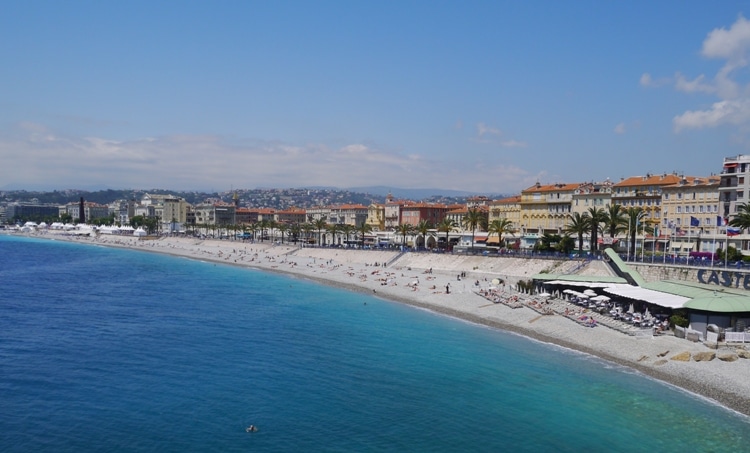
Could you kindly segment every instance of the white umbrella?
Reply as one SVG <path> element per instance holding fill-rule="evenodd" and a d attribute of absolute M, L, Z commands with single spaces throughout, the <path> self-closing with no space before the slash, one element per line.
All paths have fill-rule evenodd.
<path fill-rule="evenodd" d="M 628 313 L 633 314 L 634 312 L 634 306 L 631 302 L 628 312 Z"/>
<path fill-rule="evenodd" d="M 609 301 L 610 299 L 609 297 L 602 295 L 598 295 L 600 296 L 593 297 L 591 298 L 592 300 L 601 301 Z"/>
<path fill-rule="evenodd" d="M 546 292 L 544 292 L 539 294 L 539 297 L 547 298 L 551 296 L 551 294 Z"/>
<path fill-rule="evenodd" d="M 596 292 L 590 289 L 586 289 L 585 291 L 584 289 L 584 294 L 591 296 L 596 296 Z"/>
<path fill-rule="evenodd" d="M 500 284 L 500 280 L 496 278 L 491 281 L 491 283 L 494 285 L 498 285 Z"/>

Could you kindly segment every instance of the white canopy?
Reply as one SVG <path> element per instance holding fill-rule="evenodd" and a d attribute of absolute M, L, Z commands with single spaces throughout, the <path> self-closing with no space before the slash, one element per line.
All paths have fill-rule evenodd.
<path fill-rule="evenodd" d="M 620 285 L 613 288 L 605 288 L 604 291 L 608 293 L 657 305 L 670 308 L 682 308 L 685 303 L 692 299 L 685 297 L 647 289 L 635 286 L 625 285 Z"/>

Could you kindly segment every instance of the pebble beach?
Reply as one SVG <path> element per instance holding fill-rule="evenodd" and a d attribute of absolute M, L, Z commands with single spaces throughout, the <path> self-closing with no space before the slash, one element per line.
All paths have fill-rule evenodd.
<path fill-rule="evenodd" d="M 608 275 L 605 264 L 597 261 L 583 267 L 581 263 L 506 257 L 455 256 L 448 254 L 407 253 L 329 248 L 300 248 L 293 245 L 174 237 L 147 239 L 117 235 L 73 236 L 51 231 L 30 234 L 39 238 L 73 241 L 95 245 L 126 248 L 281 273 L 355 291 L 365 292 L 387 300 L 407 304 L 471 322 L 516 333 L 532 339 L 579 351 L 616 363 L 709 399 L 745 415 L 750 415 L 750 363 L 744 346 L 719 344 L 716 348 L 668 335 L 636 336 L 608 326 L 604 315 L 592 315 L 601 320 L 594 329 L 576 321 L 581 309 L 562 299 L 542 300 L 532 295 L 516 292 L 516 283 L 538 273 L 578 273 L 584 275 Z M 486 297 L 491 286 L 494 294 L 502 297 Z"/>

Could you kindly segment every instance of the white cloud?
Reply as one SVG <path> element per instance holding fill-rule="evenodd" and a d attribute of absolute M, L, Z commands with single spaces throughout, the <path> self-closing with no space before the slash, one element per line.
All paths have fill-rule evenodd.
<path fill-rule="evenodd" d="M 709 109 L 703 110 L 689 111 L 677 116 L 673 119 L 674 131 L 679 132 L 683 129 L 698 129 L 708 127 L 714 127 L 724 124 L 742 125 L 747 124 L 750 120 L 750 100 L 746 99 L 734 101 L 722 101 L 714 103 Z"/>
<path fill-rule="evenodd" d="M 502 132 L 498 129 L 487 125 L 484 123 L 477 123 L 477 134 L 480 139 L 487 135 L 496 136 L 501 136 Z"/>
<path fill-rule="evenodd" d="M 614 131 L 617 134 L 624 134 L 626 131 L 626 127 L 625 123 L 619 123 L 619 124 L 615 126 Z"/>
<path fill-rule="evenodd" d="M 501 143 L 501 145 L 505 147 L 518 148 L 524 148 L 528 146 L 529 145 L 525 142 L 514 140 L 509 140 Z"/>
<path fill-rule="evenodd" d="M 750 126 L 750 85 L 738 83 L 738 70 L 748 65 L 750 53 L 750 22 L 741 16 L 729 29 L 723 28 L 715 29 L 708 34 L 702 45 L 701 54 L 707 58 L 726 60 L 724 64 L 710 81 L 703 73 L 691 80 L 678 72 L 674 76 L 675 89 L 689 93 L 700 93 L 714 95 L 719 99 L 708 108 L 688 110 L 672 118 L 675 132 L 692 129 L 712 128 L 727 124 L 738 126 L 743 130 Z"/>
<path fill-rule="evenodd" d="M 695 92 L 713 93 L 717 91 L 716 87 L 709 84 L 703 83 L 705 76 L 701 75 L 689 82 L 681 73 L 676 73 L 675 78 L 675 87 L 678 91 L 682 91 L 690 93 Z"/>
<path fill-rule="evenodd" d="M 328 186 L 345 187 L 373 185 L 388 185 L 411 188 L 439 187 L 481 192 L 516 193 L 528 173 L 509 164 L 491 168 L 466 154 L 458 154 L 445 160 L 417 152 L 403 152 L 365 143 L 350 143 L 337 146 L 319 143 L 297 144 L 269 141 L 230 142 L 220 137 L 205 135 L 180 135 L 117 141 L 99 137 L 65 137 L 54 134 L 41 126 L 25 127 L 17 128 L 14 138 L 0 135 L 0 186 L 25 187 L 32 184 L 63 189 L 86 187 L 195 189 L 202 190 L 222 190 L 232 186 L 249 188 L 261 186 L 280 187 Z M 521 141 L 505 141 L 505 146 L 526 146 Z"/>

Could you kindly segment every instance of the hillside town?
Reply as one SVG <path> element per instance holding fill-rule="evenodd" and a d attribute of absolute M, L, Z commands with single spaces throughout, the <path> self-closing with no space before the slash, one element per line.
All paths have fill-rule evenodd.
<path fill-rule="evenodd" d="M 146 193 L 139 199 L 119 199 L 106 204 L 83 200 L 62 205 L 22 202 L 4 203 L 0 217 L 4 224 L 32 228 L 45 219 L 55 219 L 44 223 L 47 227 L 75 229 L 80 222 L 101 225 L 100 233 L 120 233 L 140 228 L 148 234 L 197 235 L 292 242 L 306 245 L 368 247 L 405 247 L 421 249 L 494 252 L 505 250 L 579 251 L 589 253 L 610 246 L 624 253 L 644 256 L 705 257 L 731 249 L 739 259 L 750 252 L 742 221 L 750 194 L 750 156 L 725 157 L 717 172 L 704 176 L 683 175 L 676 172 L 630 176 L 617 181 L 605 180 L 545 184 L 537 183 L 512 196 L 496 199 L 480 195 L 467 198 L 463 203 L 398 199 L 389 194 L 382 203 L 335 203 L 336 196 L 329 193 L 325 197 L 307 196 L 314 201 L 325 201 L 329 204 L 275 208 L 256 206 L 276 199 L 294 200 L 293 196 L 279 192 L 252 199 L 233 190 L 225 201 L 218 197 L 192 202 L 173 194 Z"/>

